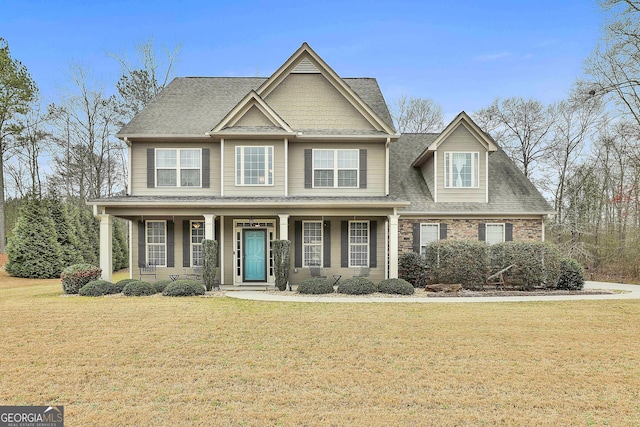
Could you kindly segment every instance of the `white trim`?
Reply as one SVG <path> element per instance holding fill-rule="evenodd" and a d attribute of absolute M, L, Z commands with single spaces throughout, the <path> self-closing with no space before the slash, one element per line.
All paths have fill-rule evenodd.
<path fill-rule="evenodd" d="M 284 196 L 288 198 L 289 177 L 288 173 L 289 167 L 288 156 L 289 158 L 288 150 L 289 146 L 289 142 L 288 138 L 284 138 L 284 160 L 285 164 L 284 171 L 284 182 L 285 180 L 284 187 L 285 192 Z"/>
<path fill-rule="evenodd" d="M 220 260 L 219 259 L 220 264 L 219 268 L 220 272 L 220 283 L 224 285 L 225 271 L 225 252 L 224 248 L 225 238 L 225 225 L 224 216 L 220 216 L 219 224 L 220 228 L 219 236 L 220 238 L 218 254 L 219 254 Z"/>
<path fill-rule="evenodd" d="M 220 157 L 221 161 L 220 166 L 221 164 L 220 171 L 220 196 L 224 198 L 224 167 L 225 163 L 224 150 L 225 142 L 224 138 L 221 138 L 220 143 Z"/>
<path fill-rule="evenodd" d="M 434 151 L 434 181 L 433 179 L 434 185 L 434 203 L 438 203 L 438 160 L 437 151 Z M 443 186 L 444 188 L 444 184 L 443 182 Z"/>
<path fill-rule="evenodd" d="M 129 220 L 128 221 L 128 230 L 129 236 L 128 240 L 129 260 L 129 279 L 133 279 L 133 244 L 132 240 L 133 236 L 133 221 Z"/>
<path fill-rule="evenodd" d="M 369 267 L 371 254 L 370 255 L 371 247 L 370 249 L 371 241 L 371 233 L 370 220 L 350 220 L 348 223 L 348 231 L 347 235 L 348 243 L 348 267 L 350 268 Z M 351 238 L 352 224 L 356 223 L 367 223 L 367 240 L 366 244 L 362 243 L 353 244 L 353 246 L 362 246 L 366 247 L 366 265 L 352 265 L 351 259 L 352 247 Z"/>
<path fill-rule="evenodd" d="M 487 150 L 485 153 L 485 203 L 489 203 L 489 153 Z"/>
<path fill-rule="evenodd" d="M 389 251 L 388 278 L 398 278 L 398 262 L 399 240 L 398 234 L 399 222 L 399 214 L 388 215 L 389 231 L 389 242 L 385 241 L 385 247 L 389 247 Z"/>
<path fill-rule="evenodd" d="M 390 138 L 387 138 L 387 141 L 385 145 L 385 194 L 387 197 L 390 193 L 390 156 Z"/>
<path fill-rule="evenodd" d="M 132 152 L 132 148 L 131 144 L 127 144 L 127 157 L 128 155 L 127 162 L 128 162 L 127 167 L 127 175 L 128 173 L 127 182 L 127 189 L 126 193 L 130 195 L 131 193 L 132 195 L 132 161 L 131 156 Z M 155 152 L 154 155 L 155 157 Z M 154 161 L 155 163 L 155 158 Z"/>
<path fill-rule="evenodd" d="M 234 181 L 236 187 L 271 187 L 275 185 L 275 172 L 273 167 L 275 159 L 275 150 L 273 145 L 235 145 L 234 171 L 235 173 Z M 260 148 L 264 149 L 264 183 L 248 184 L 244 182 L 245 162 L 245 148 Z M 240 164 L 241 168 L 238 172 L 238 156 L 240 156 Z M 269 182 L 269 173 L 271 176 L 271 182 Z M 239 177 L 241 182 L 237 182 Z"/>

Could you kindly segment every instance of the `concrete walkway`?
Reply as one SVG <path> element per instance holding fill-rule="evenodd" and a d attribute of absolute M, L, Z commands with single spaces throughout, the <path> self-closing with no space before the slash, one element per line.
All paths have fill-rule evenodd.
<path fill-rule="evenodd" d="M 612 283 L 586 281 L 584 289 L 593 290 L 613 290 L 615 294 L 591 295 L 577 295 L 519 296 L 489 297 L 375 297 L 359 296 L 355 297 L 322 295 L 316 296 L 291 295 L 291 296 L 252 290 L 237 290 L 226 292 L 226 296 L 233 298 L 249 300 L 293 302 L 351 303 L 433 303 L 502 302 L 554 301 L 581 300 L 604 300 L 627 299 L 640 299 L 640 285 L 631 285 Z"/>

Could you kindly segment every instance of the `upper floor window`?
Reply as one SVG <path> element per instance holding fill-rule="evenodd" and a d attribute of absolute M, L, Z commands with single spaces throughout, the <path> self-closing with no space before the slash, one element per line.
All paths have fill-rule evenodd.
<path fill-rule="evenodd" d="M 313 186 L 316 188 L 328 187 L 329 188 L 358 188 L 359 164 L 359 150 L 355 149 L 334 150 L 317 149 L 313 151 Z"/>
<path fill-rule="evenodd" d="M 238 146 L 236 149 L 236 185 L 273 185 L 273 146 Z"/>
<path fill-rule="evenodd" d="M 303 231 L 303 267 L 321 267 L 323 264 L 322 256 L 323 252 L 323 223 L 320 221 L 304 221 L 302 229 Z"/>
<path fill-rule="evenodd" d="M 445 188 L 477 188 L 479 185 L 479 152 L 445 152 Z"/>
<path fill-rule="evenodd" d="M 155 149 L 156 181 L 158 187 L 201 187 L 201 149 Z"/>

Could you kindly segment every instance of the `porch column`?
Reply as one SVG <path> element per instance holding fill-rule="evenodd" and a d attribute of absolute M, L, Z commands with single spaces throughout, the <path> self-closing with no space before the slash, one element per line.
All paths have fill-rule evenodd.
<path fill-rule="evenodd" d="M 280 222 L 280 229 L 279 236 L 280 240 L 288 240 L 288 220 L 290 216 L 289 214 L 279 214 Z"/>
<path fill-rule="evenodd" d="M 205 239 L 210 240 L 214 240 L 215 232 L 215 221 L 216 215 L 212 214 L 204 214 L 205 224 Z"/>
<path fill-rule="evenodd" d="M 398 221 L 399 215 L 395 214 L 388 216 L 389 220 L 389 278 L 398 278 L 398 243 L 399 239 L 398 234 Z"/>
<path fill-rule="evenodd" d="M 112 281 L 112 231 L 113 225 L 112 216 L 108 214 L 99 214 L 100 222 L 100 267 L 102 270 L 102 279 L 108 281 Z"/>

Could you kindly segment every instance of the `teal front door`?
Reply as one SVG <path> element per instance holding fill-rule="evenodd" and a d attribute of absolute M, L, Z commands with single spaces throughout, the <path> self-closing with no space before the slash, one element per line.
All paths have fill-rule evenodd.
<path fill-rule="evenodd" d="M 249 229 L 243 231 L 244 262 L 243 271 L 243 281 L 250 282 L 266 282 L 267 278 L 266 239 L 266 230 L 259 230 Z"/>

